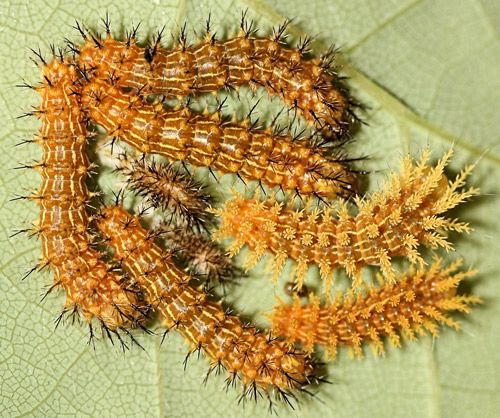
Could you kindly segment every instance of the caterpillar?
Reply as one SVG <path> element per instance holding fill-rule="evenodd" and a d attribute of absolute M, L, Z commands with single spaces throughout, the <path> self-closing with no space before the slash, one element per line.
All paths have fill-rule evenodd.
<path fill-rule="evenodd" d="M 325 138 L 342 139 L 349 131 L 350 126 L 357 119 L 353 110 L 355 104 L 333 67 L 336 51 L 332 48 L 320 58 L 306 58 L 310 48 L 311 39 L 306 38 L 301 41 L 296 49 L 287 47 L 285 43 L 287 22 L 277 28 L 270 38 L 255 38 L 253 23 L 247 21 L 244 14 L 241 20 L 239 33 L 236 37 L 220 42 L 212 32 L 208 21 L 205 39 L 195 46 L 188 45 L 185 27 L 181 31 L 177 45 L 171 51 L 161 47 L 163 31 L 158 32 L 149 48 L 141 48 L 136 43 L 136 29 L 130 32 L 124 41 L 115 40 L 111 34 L 109 21 L 105 20 L 106 34 L 104 39 L 87 31 L 77 23 L 77 27 L 84 40 L 84 45 L 68 44 L 74 53 L 78 55 L 79 66 L 92 70 L 97 77 L 105 78 L 112 73 L 118 87 L 131 88 L 146 94 L 158 94 L 181 97 L 227 89 L 236 89 L 245 84 L 253 88 L 262 87 L 271 95 L 279 95 L 292 110 L 300 112 L 308 123 L 312 124 Z"/>
<path fill-rule="evenodd" d="M 161 225 L 157 228 L 160 232 L 159 237 L 170 251 L 174 252 L 175 258 L 180 259 L 192 275 L 205 277 L 207 281 L 211 283 L 216 282 L 223 285 L 232 282 L 243 275 L 241 270 L 232 262 L 231 258 L 226 255 L 223 249 L 210 239 L 206 237 L 182 226 Z"/>
<path fill-rule="evenodd" d="M 144 159 L 131 159 L 125 154 L 121 154 L 117 168 L 127 179 L 127 185 L 140 195 L 146 198 L 148 204 L 156 208 L 160 208 L 165 211 L 171 213 L 178 223 L 197 229 L 203 229 L 207 227 L 211 215 L 207 210 L 213 200 L 203 185 L 190 176 L 182 173 L 171 164 L 149 162 Z"/>
<path fill-rule="evenodd" d="M 310 147 L 287 136 L 273 134 L 271 129 L 259 130 L 223 121 L 218 114 L 210 116 L 192 114 L 188 108 L 177 110 L 165 110 L 162 104 L 146 104 L 136 93 L 123 91 L 113 84 L 113 80 L 94 79 L 83 85 L 81 96 L 81 102 L 91 121 L 101 126 L 110 135 L 121 139 L 144 154 L 152 153 L 165 157 L 172 161 L 185 161 L 197 166 L 205 166 L 223 173 L 236 173 L 241 179 L 255 180 L 270 187 L 278 187 L 282 190 L 302 195 L 313 195 L 321 199 L 332 198 L 337 196 L 348 197 L 354 193 L 356 186 L 355 174 L 343 164 L 343 157 L 325 154 L 317 147 Z"/>
<path fill-rule="evenodd" d="M 462 272 L 457 271 L 462 263 L 461 259 L 446 267 L 442 267 L 442 259 L 436 258 L 433 264 L 427 269 L 413 270 L 399 278 L 395 283 L 386 284 L 380 288 L 372 287 L 366 295 L 350 296 L 339 296 L 331 303 L 322 305 L 318 297 L 310 294 L 308 304 L 303 304 L 297 296 L 291 305 L 281 303 L 275 307 L 270 317 L 273 332 L 277 335 L 285 337 L 290 343 L 300 343 L 306 352 L 312 352 L 316 344 L 325 348 L 327 357 L 332 359 L 336 357 L 338 347 L 348 347 L 355 356 L 363 356 L 363 344 L 368 343 L 376 355 L 384 354 L 384 345 L 383 338 L 387 338 L 393 346 L 401 347 L 401 334 L 413 341 L 417 336 L 429 333 L 435 338 L 439 332 L 439 323 L 458 330 L 461 325 L 446 313 L 454 310 L 468 314 L 471 305 L 481 303 L 481 299 L 477 296 L 457 294 L 457 286 L 466 278 L 476 274 L 473 270 Z"/>
<path fill-rule="evenodd" d="M 125 153 L 121 153 L 118 157 L 116 169 L 127 177 L 127 184 L 142 196 L 146 197 L 147 202 L 155 208 L 159 207 L 173 214 L 173 218 L 161 222 L 157 227 L 160 238 L 166 248 L 174 253 L 175 261 L 185 266 L 191 274 L 204 279 L 211 284 L 216 282 L 224 286 L 242 275 L 241 271 L 224 252 L 220 247 L 202 233 L 210 225 L 212 216 L 208 211 L 209 204 L 213 199 L 203 185 L 187 174 L 183 174 L 171 164 L 159 163 L 148 161 L 144 158 L 131 158 Z"/>
<path fill-rule="evenodd" d="M 189 286 L 191 278 L 174 265 L 171 252 L 163 252 L 159 246 L 154 243 L 155 234 L 142 228 L 138 217 L 130 215 L 122 206 L 109 206 L 101 209 L 97 225 L 108 245 L 113 249 L 115 258 L 143 290 L 147 300 L 161 315 L 167 328 L 177 330 L 186 340 L 190 346 L 190 353 L 204 352 L 211 362 L 208 374 L 225 369 L 229 375 L 227 379 L 228 385 L 232 385 L 237 377 L 241 378 L 243 385 L 243 395 L 247 394 L 256 397 L 259 389 L 269 396 L 273 392 L 278 398 L 287 399 L 295 396 L 294 391 L 310 383 L 314 374 L 314 366 L 311 359 L 303 353 L 241 321 L 235 316 L 222 309 L 221 304 L 209 300 L 209 296 L 205 290 Z"/>
<path fill-rule="evenodd" d="M 144 319 L 145 314 L 139 292 L 102 260 L 102 254 L 94 248 L 92 234 L 87 230 L 90 220 L 85 207 L 93 195 L 88 191 L 85 180 L 91 168 L 87 155 L 86 148 L 89 135 L 79 101 L 79 71 L 73 64 L 65 60 L 62 55 L 48 64 L 41 58 L 43 63 L 42 82 L 33 88 L 41 97 L 41 106 L 30 114 L 41 120 L 40 131 L 33 141 L 42 147 L 43 156 L 40 162 L 24 166 L 38 171 L 42 179 L 40 189 L 25 198 L 35 201 L 40 207 L 39 221 L 28 233 L 40 236 L 42 245 L 41 261 L 30 272 L 48 267 L 55 272 L 54 284 L 49 291 L 61 286 L 66 292 L 66 303 L 59 320 L 67 313 L 75 314 L 80 312 L 89 324 L 92 336 L 92 319 L 96 318 L 109 336 L 111 332 L 137 325 Z"/>
<path fill-rule="evenodd" d="M 420 161 L 416 163 L 409 157 L 403 158 L 399 175 L 392 173 L 383 189 L 366 199 L 357 198 L 358 214 L 351 215 L 345 202 L 340 202 L 335 217 L 328 210 L 298 211 L 271 200 L 262 202 L 237 196 L 219 209 L 212 210 L 220 217 L 220 227 L 212 236 L 217 240 L 229 237 L 235 238 L 228 251 L 233 256 L 246 244 L 252 252 L 247 261 L 247 269 L 251 268 L 268 250 L 274 255 L 274 276 L 276 280 L 287 258 L 297 261 L 296 278 L 299 289 L 310 264 L 318 264 L 322 278 L 326 280 L 326 289 L 330 289 L 333 268 L 344 267 L 349 276 L 354 277 L 353 288 L 358 287 L 361 282 L 360 267 L 367 265 L 380 266 L 383 274 L 391 282 L 395 278 L 390 259 L 399 256 L 407 257 L 412 263 L 421 262 L 418 246 L 434 248 L 442 247 L 449 251 L 452 247 L 445 235 L 446 231 L 470 232 L 469 224 L 442 216 L 445 212 L 480 192 L 476 188 L 461 189 L 474 166 L 467 167 L 450 183 L 443 172 L 452 154 L 452 150 L 446 153 L 434 168 L 428 164 L 429 150 L 425 150 L 422 154 Z"/>

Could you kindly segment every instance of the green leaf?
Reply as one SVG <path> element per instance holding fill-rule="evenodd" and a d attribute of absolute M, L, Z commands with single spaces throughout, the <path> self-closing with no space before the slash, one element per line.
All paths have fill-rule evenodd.
<path fill-rule="evenodd" d="M 224 376 L 211 378 L 206 386 L 201 383 L 208 364 L 202 359 L 191 359 L 185 372 L 182 365 L 187 347 L 177 335 L 170 335 L 160 347 L 161 336 L 138 336 L 146 351 L 136 348 L 124 353 L 106 341 L 97 341 L 95 350 L 86 344 L 88 333 L 84 325 L 66 323 L 55 330 L 53 321 L 63 304 L 63 293 L 39 302 L 43 287 L 51 284 L 50 273 L 34 274 L 21 283 L 20 278 L 39 256 L 39 243 L 21 236 L 8 238 L 12 231 L 36 220 L 38 209 L 31 203 L 7 201 L 15 194 L 36 188 L 39 180 L 35 172 L 10 170 L 15 165 L 40 157 L 37 147 L 12 147 L 21 138 L 31 138 L 38 128 L 35 122 L 15 118 L 37 101 L 36 95 L 13 88 L 22 78 L 36 83 L 40 75 L 28 59 L 28 46 L 48 51 L 48 44 L 62 45 L 64 37 L 77 38 L 71 27 L 75 17 L 94 28 L 108 10 L 117 30 L 141 21 L 142 37 L 164 25 L 175 33 L 184 21 L 200 32 L 209 13 L 219 32 L 236 27 L 241 11 L 246 9 L 264 31 L 281 22 L 285 16 L 295 18 L 290 31 L 295 38 L 303 34 L 320 35 L 314 46 L 318 54 L 333 42 L 344 49 L 340 59 L 355 96 L 369 108 L 362 116 L 368 124 L 356 133 L 356 142 L 348 147 L 349 154 L 371 156 L 359 166 L 372 172 L 367 176 L 370 190 L 376 190 L 390 168 L 396 168 L 400 156 L 408 151 L 417 156 L 425 144 L 430 144 L 436 158 L 452 145 L 456 148 L 453 171 L 470 162 L 480 161 L 470 183 L 481 188 L 483 195 L 456 212 L 476 228 L 470 236 L 454 237 L 457 252 L 446 257 L 464 256 L 467 264 L 477 267 L 481 273 L 469 288 L 486 302 L 463 319 L 463 332 L 443 330 L 440 339 L 423 338 L 417 342 L 408 342 L 402 350 L 388 349 L 385 358 L 374 358 L 368 351 L 366 359 L 354 362 L 344 353 L 326 370 L 330 382 L 315 389 L 316 398 L 303 400 L 295 411 L 280 406 L 280 416 L 323 417 L 407 416 L 420 417 L 494 417 L 500 415 L 500 315 L 498 275 L 500 268 L 498 205 L 500 154 L 498 125 L 500 81 L 498 76 L 500 11 L 499 3 L 482 0 L 447 1 L 317 0 L 313 1 L 283 0 L 275 2 L 261 0 L 204 2 L 182 0 L 70 1 L 49 2 L 25 1 L 3 1 L 0 6 L 0 47 L 3 55 L 0 66 L 0 161 L 1 173 L 0 222 L 0 291 L 3 299 L 0 308 L 0 416 L 160 416 L 205 417 L 266 416 L 267 402 L 237 404 L 235 390 L 223 391 Z M 241 311 L 251 315 L 270 309 L 283 284 L 273 287 L 259 268 L 236 289 L 231 289 L 228 299 Z"/>

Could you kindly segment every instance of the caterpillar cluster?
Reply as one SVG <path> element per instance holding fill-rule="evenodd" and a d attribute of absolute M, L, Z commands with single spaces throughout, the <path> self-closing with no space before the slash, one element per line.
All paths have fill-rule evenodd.
<path fill-rule="evenodd" d="M 238 377 L 243 383 L 243 393 L 256 397 L 256 391 L 262 389 L 268 397 L 273 392 L 280 398 L 294 397 L 294 390 L 309 384 L 314 378 L 314 365 L 309 357 L 301 351 L 296 350 L 269 334 L 261 332 L 251 325 L 242 323 L 239 318 L 225 311 L 220 304 L 209 300 L 206 291 L 192 287 L 189 283 L 191 278 L 174 265 L 171 253 L 162 251 L 154 242 L 155 235 L 142 228 L 137 217 L 129 215 L 121 206 L 104 207 L 100 212 L 98 227 L 124 268 L 144 292 L 146 299 L 160 314 L 168 329 L 175 329 L 186 339 L 190 346 L 190 354 L 202 351 L 211 361 L 208 374 L 225 369 L 228 374 L 227 383 L 230 387 Z"/>
<path fill-rule="evenodd" d="M 480 297 L 456 294 L 456 288 L 463 279 L 471 276 L 474 272 L 457 272 L 460 261 L 442 269 L 439 257 L 428 270 L 422 267 L 425 263 L 418 251 L 418 246 L 453 249 L 446 236 L 449 231 L 470 232 L 469 224 L 444 216 L 445 212 L 480 192 L 474 188 L 464 189 L 465 181 L 473 169 L 472 165 L 465 168 L 452 181 L 446 178 L 444 171 L 452 154 L 450 149 L 435 166 L 428 165 L 429 151 L 425 149 L 419 161 L 415 162 L 409 157 L 403 158 L 400 174 L 392 173 L 382 190 L 365 199 L 356 198 L 357 215 L 350 214 L 345 203 L 340 201 L 334 217 L 328 210 L 295 210 L 271 199 L 264 201 L 243 198 L 238 195 L 221 208 L 212 211 L 221 218 L 220 228 L 213 234 L 215 240 L 231 237 L 235 240 L 229 247 L 229 253 L 235 255 L 245 244 L 252 251 L 246 260 L 246 269 L 251 268 L 267 251 L 274 255 L 274 280 L 278 278 L 285 261 L 290 258 L 297 262 L 295 282 L 287 282 L 286 291 L 294 296 L 294 304 L 280 302 L 270 316 L 273 331 L 293 345 L 298 344 L 311 354 L 315 346 L 322 346 L 330 359 L 336 356 L 338 346 L 347 346 L 357 356 L 362 355 L 364 343 L 369 343 L 376 354 L 384 353 L 383 337 L 387 337 L 393 345 L 400 346 L 400 333 L 412 339 L 427 332 L 434 336 L 438 334 L 438 323 L 458 329 L 460 325 L 447 315 L 448 311 L 470 312 L 470 305 L 481 303 Z M 367 265 L 380 266 L 382 274 L 378 277 L 383 286 L 370 288 L 365 296 L 351 292 L 328 303 L 323 303 L 303 285 L 303 279 L 310 263 L 318 265 L 328 295 L 332 281 L 332 270 L 342 266 L 353 279 L 354 290 L 361 286 L 360 268 Z M 420 264 L 420 270 L 412 270 L 403 276 L 394 274 L 390 258 L 405 256 L 412 264 Z M 299 298 L 309 294 L 309 303 L 305 304 Z"/>
<path fill-rule="evenodd" d="M 121 43 L 111 38 L 109 31 L 105 43 L 79 27 L 86 41 L 73 61 L 61 55 L 48 63 L 39 55 L 43 68 L 43 82 L 35 89 L 42 97 L 42 105 L 32 113 L 42 120 L 38 142 L 44 149 L 43 161 L 28 167 L 39 169 L 43 178 L 40 192 L 28 197 L 41 203 L 40 220 L 31 232 L 39 233 L 42 241 L 42 259 L 38 267 L 50 266 L 55 272 L 55 287 L 62 286 L 67 292 L 66 310 L 81 312 L 91 326 L 95 318 L 108 334 L 142 325 L 150 310 L 161 308 L 170 328 L 175 324 L 194 346 L 207 352 L 215 367 L 226 367 L 232 376 L 241 376 L 246 390 L 252 393 L 258 388 L 288 397 L 312 379 L 313 365 L 310 358 L 224 312 L 218 305 L 207 301 L 204 291 L 187 288 L 189 277 L 179 270 L 154 248 L 154 254 L 167 272 L 153 284 L 132 273 L 139 264 L 132 259 L 121 261 L 125 275 L 97 249 L 91 226 L 98 219 L 87 212 L 92 195 L 86 188 L 85 179 L 92 167 L 87 157 L 88 121 L 101 125 L 110 134 L 127 142 L 145 154 L 156 153 L 170 159 L 229 173 L 289 192 L 326 198 L 351 195 L 355 189 L 354 174 L 334 155 L 290 136 L 274 134 L 271 129 L 260 130 L 248 125 L 224 122 L 219 115 L 194 115 L 187 109 L 166 111 L 161 103 L 149 104 L 143 96 L 144 92 L 170 95 L 172 84 L 178 86 L 175 95 L 189 95 L 218 89 L 224 86 L 263 83 L 272 94 L 279 94 L 298 111 L 309 109 L 304 116 L 329 138 L 342 140 L 352 115 L 348 98 L 335 84 L 325 82 L 331 77 L 319 61 L 309 60 L 282 46 L 279 38 L 256 40 L 248 32 L 231 42 L 218 45 L 213 36 L 196 50 L 188 51 L 184 39 L 165 61 L 165 51 L 148 49 L 139 53 L 152 71 L 141 76 L 140 59 L 127 55 L 138 51 L 133 36 Z M 173 172 L 170 166 L 149 166 L 134 160 L 132 168 L 121 166 L 138 192 L 149 196 L 152 204 L 171 210 L 190 225 L 205 226 L 205 209 L 210 199 L 196 183 Z M 205 261 L 191 260 L 192 267 L 220 280 L 230 274 L 227 259 L 206 242 L 197 249 L 205 248 Z M 187 81 L 179 78 L 185 71 L 170 74 L 172 59 L 183 59 L 195 56 L 196 80 Z M 114 241 L 115 259 L 130 230 L 124 225 L 121 240 Z M 180 313 L 172 311 L 178 304 L 163 303 L 166 297 L 186 302 Z M 214 62 L 214 48 L 226 50 L 215 68 L 207 62 Z M 218 71 L 226 72 L 224 83 L 211 85 L 209 80 L 218 78 Z M 195 240 L 184 231 L 183 239 L 176 241 L 187 247 Z M 150 77 L 139 89 L 132 80 Z M 132 257 L 151 257 L 147 251 L 133 252 Z M 192 324 L 184 322 L 186 312 L 191 314 Z M 96 226 L 106 219 L 101 211 Z M 285 81 L 293 75 L 293 87 Z M 193 340 L 198 324 L 201 333 Z M 244 57 L 241 47 L 248 43 Z"/>
<path fill-rule="evenodd" d="M 260 183 L 299 195 L 314 195 L 321 198 L 348 197 L 356 191 L 355 173 L 346 165 L 349 160 L 339 152 L 325 152 L 319 147 L 306 146 L 291 135 L 275 134 L 272 129 L 257 129 L 249 123 L 238 124 L 225 122 L 217 113 L 211 116 L 193 114 L 189 109 L 165 110 L 162 104 L 151 105 L 144 102 L 142 95 L 149 93 L 180 97 L 248 85 L 265 87 L 271 95 L 280 95 L 291 108 L 297 110 L 327 138 L 334 138 L 342 143 L 354 118 L 353 104 L 338 78 L 332 71 L 333 50 L 321 59 L 306 59 L 309 41 L 305 39 L 296 50 L 284 47 L 283 42 L 286 24 L 278 28 L 269 39 L 255 39 L 252 35 L 254 31 L 243 14 L 239 36 L 221 43 L 210 33 L 208 24 L 206 39 L 193 48 L 188 46 L 184 30 L 180 35 L 177 46 L 170 51 L 161 48 L 162 32 L 158 33 L 151 47 L 144 49 L 136 45 L 134 30 L 125 41 L 115 41 L 106 21 L 106 37 L 102 39 L 77 26 L 85 41 L 81 47 L 70 42 L 70 48 L 78 57 L 78 65 L 85 70 L 88 81 L 82 91 L 82 102 L 91 120 L 105 129 L 109 135 L 118 137 L 145 153 L 155 153 L 173 160 L 185 161 L 197 166 L 207 166 L 222 173 L 233 173 L 246 180 L 255 180 Z"/>
<path fill-rule="evenodd" d="M 178 44 L 168 51 L 161 46 L 161 31 L 147 48 L 137 46 L 134 29 L 123 42 L 113 38 L 107 21 L 104 39 L 76 24 L 84 40 L 83 45 L 69 44 L 74 59 L 65 58 L 62 53 L 48 63 L 39 55 L 43 67 L 41 85 L 32 88 L 41 95 L 42 103 L 33 113 L 42 123 L 35 141 L 44 148 L 42 162 L 25 166 L 39 171 L 42 177 L 41 189 L 28 197 L 40 205 L 40 221 L 28 231 L 41 237 L 43 257 L 34 270 L 50 266 L 55 275 L 53 288 L 62 287 L 66 292 L 65 312 L 81 313 L 91 327 L 96 320 L 108 336 L 124 331 L 143 326 L 151 311 L 158 311 L 168 330 L 176 329 L 190 345 L 189 354 L 202 351 L 210 361 L 209 374 L 226 369 L 228 386 L 238 379 L 243 383 L 243 395 L 275 395 L 286 402 L 316 378 L 312 347 L 320 343 L 333 353 L 338 345 L 349 345 L 357 352 L 365 339 L 381 351 L 380 337 L 387 336 L 396 343 L 398 328 L 410 335 L 423 327 L 434 333 L 434 321 L 455 325 L 443 312 L 450 310 L 465 310 L 479 299 L 454 295 L 455 286 L 465 275 L 453 272 L 454 268 L 421 270 L 397 281 L 391 266 L 391 257 L 402 256 L 421 263 L 417 246 L 452 248 L 442 231 L 468 232 L 468 224 L 441 215 L 478 192 L 461 188 L 473 167 L 467 167 L 452 183 L 442 174 L 451 153 L 446 154 L 435 167 L 429 166 L 427 152 L 415 166 L 409 157 L 403 161 L 401 174 L 392 176 L 384 189 L 365 200 L 355 196 L 359 214 L 349 215 L 347 203 L 341 200 L 335 218 L 327 211 L 289 209 L 271 199 L 263 202 L 237 197 L 219 209 L 208 209 L 215 203 L 204 186 L 171 164 L 177 162 L 229 174 L 301 197 L 326 203 L 336 198 L 352 198 L 357 192 L 356 172 L 349 167 L 349 159 L 336 149 L 349 137 L 349 128 L 355 120 L 352 100 L 331 68 L 332 53 L 320 59 L 307 58 L 308 39 L 294 49 L 283 44 L 285 25 L 279 27 L 270 38 L 255 38 L 253 27 L 243 16 L 238 36 L 221 42 L 208 32 L 204 40 L 195 46 L 189 46 L 183 29 Z M 246 267 L 251 267 L 267 250 L 275 255 L 275 277 L 288 257 L 297 261 L 297 274 L 289 289 L 301 296 L 303 276 L 309 264 L 318 263 L 322 277 L 330 281 L 334 268 L 343 267 L 359 286 L 359 270 L 366 265 L 378 265 L 389 283 L 358 302 L 342 301 L 342 306 L 320 306 L 317 298 L 311 295 L 311 305 L 278 306 L 272 317 L 274 333 L 263 333 L 212 301 L 206 287 L 194 287 L 192 277 L 204 276 L 222 283 L 241 275 L 228 256 L 205 236 L 212 229 L 213 213 L 220 217 L 221 225 L 211 238 L 235 237 L 229 253 L 234 256 L 244 244 L 253 250 Z M 152 233 L 140 225 L 140 219 L 119 206 L 106 206 L 92 215 L 90 201 L 97 194 L 88 191 L 85 182 L 93 166 L 87 157 L 88 123 L 95 124 L 144 155 L 141 160 L 122 155 L 117 168 L 127 179 L 127 183 L 152 206 L 171 213 L 173 221 Z M 260 129 L 249 122 L 228 122 L 218 112 L 198 114 L 186 107 L 166 108 L 165 98 L 190 96 L 243 86 L 262 87 L 299 113 L 330 148 L 270 128 Z M 151 153 L 170 160 L 168 164 L 145 159 Z M 174 264 L 181 259 L 189 274 Z M 154 241 L 163 239 L 165 250 Z M 300 342 L 305 350 L 293 346 Z"/>
<path fill-rule="evenodd" d="M 445 237 L 448 231 L 469 232 L 470 228 L 467 223 L 445 217 L 444 213 L 478 193 L 477 188 L 461 189 L 474 166 L 467 167 L 450 183 L 443 172 L 451 156 L 451 150 L 433 167 L 428 164 L 429 154 L 427 149 L 416 164 L 408 156 L 402 161 L 400 174 L 392 173 L 382 190 L 365 199 L 357 199 L 358 214 L 351 215 L 345 202 L 340 202 L 334 217 L 329 210 L 297 211 L 271 199 L 264 202 L 255 199 L 251 200 L 237 196 L 215 212 L 221 219 L 220 227 L 213 235 L 215 239 L 235 238 L 229 249 L 230 254 L 236 255 L 245 244 L 253 251 L 247 258 L 247 268 L 251 268 L 267 251 L 274 255 L 274 279 L 278 278 L 285 262 L 289 257 L 297 262 L 296 275 L 297 287 L 300 288 L 309 266 L 314 263 L 319 266 L 321 276 L 327 283 L 325 289 L 329 291 L 334 269 L 342 266 L 350 277 L 354 277 L 354 287 L 361 285 L 360 268 L 367 265 L 380 266 L 386 280 L 393 282 L 395 278 L 391 263 L 393 257 L 404 256 L 414 263 L 423 261 L 418 252 L 418 246 L 433 248 L 442 247 L 449 251 L 452 247 Z"/>

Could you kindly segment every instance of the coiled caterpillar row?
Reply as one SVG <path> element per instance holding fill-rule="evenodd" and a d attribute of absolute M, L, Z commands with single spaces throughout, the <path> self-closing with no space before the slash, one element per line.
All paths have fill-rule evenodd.
<path fill-rule="evenodd" d="M 103 39 L 77 26 L 85 42 L 81 47 L 70 43 L 71 49 L 78 54 L 79 65 L 95 72 L 97 77 L 103 78 L 112 73 L 118 87 L 132 88 L 141 92 L 181 97 L 216 91 L 226 88 L 233 89 L 245 85 L 264 88 L 272 95 L 280 95 L 291 110 L 297 110 L 326 138 L 343 139 L 356 117 L 353 111 L 353 103 L 339 78 L 331 67 L 334 60 L 334 49 L 330 50 L 321 58 L 308 59 L 305 55 L 309 52 L 310 39 L 304 39 L 296 49 L 285 47 L 284 42 L 287 22 L 275 30 L 270 38 L 255 38 L 253 26 L 242 16 L 239 36 L 220 42 L 211 32 L 208 22 L 206 38 L 195 46 L 189 46 L 184 28 L 180 35 L 178 45 L 171 50 L 161 48 L 162 30 L 158 34 L 150 48 L 141 48 L 136 43 L 134 30 L 124 42 L 112 38 L 108 22 L 105 21 L 107 36 Z"/>

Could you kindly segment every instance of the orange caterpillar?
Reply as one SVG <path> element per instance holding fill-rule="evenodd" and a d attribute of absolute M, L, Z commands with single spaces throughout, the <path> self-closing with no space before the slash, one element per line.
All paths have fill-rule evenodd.
<path fill-rule="evenodd" d="M 132 88 L 141 92 L 181 97 L 208 92 L 215 92 L 223 88 L 238 88 L 244 84 L 254 88 L 262 86 L 272 95 L 279 95 L 291 109 L 298 110 L 304 118 L 326 137 L 340 139 L 346 134 L 356 117 L 352 109 L 354 105 L 336 73 L 331 69 L 335 52 L 332 48 L 323 58 L 308 59 L 304 57 L 309 51 L 310 39 L 304 39 L 296 49 L 284 47 L 285 33 L 287 22 L 274 31 L 272 37 L 257 39 L 252 36 L 255 31 L 252 24 L 248 24 L 243 15 L 240 32 L 237 37 L 224 41 L 219 41 L 211 34 L 208 23 L 205 39 L 194 47 L 188 46 L 184 29 L 181 33 L 178 45 L 169 51 L 160 47 L 162 32 L 158 33 L 151 47 L 143 49 L 136 44 L 135 31 L 131 32 L 125 41 L 115 40 L 110 33 L 109 22 L 105 22 L 107 35 L 104 39 L 86 32 L 81 26 L 76 26 L 86 42 L 80 47 L 70 43 L 71 49 L 78 54 L 79 65 L 93 71 L 98 77 L 106 78 L 112 73 L 118 87 Z"/>
<path fill-rule="evenodd" d="M 468 224 L 440 215 L 478 193 L 477 189 L 460 190 L 474 166 L 467 167 L 450 183 L 443 172 L 452 154 L 451 150 L 433 167 L 428 165 L 429 151 L 425 150 L 419 163 L 414 164 L 410 157 L 403 158 L 400 175 L 392 174 L 383 189 L 365 200 L 357 199 L 358 213 L 354 215 L 349 214 L 346 203 L 340 202 L 335 218 L 327 211 L 296 211 L 273 201 L 246 200 L 238 197 L 226 203 L 223 209 L 213 210 L 221 219 L 220 229 L 214 234 L 214 240 L 232 236 L 235 240 L 229 248 L 229 254 L 234 255 L 246 244 L 253 251 L 248 260 L 247 267 L 251 268 L 268 250 L 275 256 L 274 270 L 276 280 L 287 258 L 292 258 L 298 263 L 296 278 L 299 289 L 310 264 L 319 264 L 321 276 L 327 281 L 326 289 L 330 288 L 333 268 L 344 267 L 350 277 L 355 276 L 354 288 L 360 284 L 360 267 L 367 265 L 378 265 L 389 282 L 395 280 L 390 258 L 401 256 L 406 257 L 413 263 L 422 261 L 417 248 L 421 246 L 433 248 L 443 247 L 447 250 L 453 248 L 444 235 L 448 231 L 469 232 Z"/>
<path fill-rule="evenodd" d="M 116 332 L 117 328 L 129 327 L 136 324 L 144 315 L 141 310 L 137 290 L 124 283 L 124 279 L 101 260 L 101 254 L 93 248 L 93 237 L 87 230 L 89 218 L 85 209 L 90 197 L 85 181 L 90 169 L 86 148 L 88 135 L 78 95 L 79 86 L 77 82 L 80 76 L 75 66 L 61 58 L 43 66 L 43 82 L 34 89 L 41 95 L 42 103 L 34 113 L 42 122 L 39 133 L 34 142 L 42 146 L 43 154 L 41 162 L 28 166 L 38 171 L 42 178 L 40 190 L 25 198 L 36 201 L 40 207 L 40 220 L 30 232 L 41 236 L 42 248 L 41 260 L 36 268 L 41 269 L 48 266 L 55 272 L 55 282 L 49 291 L 60 286 L 64 288 L 67 296 L 63 314 L 80 312 L 89 321 L 92 336 L 91 318 L 96 318 L 110 336 L 109 331 Z"/>
<path fill-rule="evenodd" d="M 279 187 L 283 190 L 301 195 L 314 195 L 321 198 L 347 197 L 353 193 L 355 188 L 355 176 L 337 159 L 290 137 L 271 134 L 271 129 L 257 130 L 231 123 L 223 122 L 217 113 L 210 117 L 203 115 L 193 115 L 187 107 L 181 110 L 165 110 L 162 104 L 146 104 L 139 96 L 132 92 L 125 92 L 112 84 L 113 80 L 94 79 L 83 86 L 81 101 L 91 120 L 105 129 L 109 135 L 117 137 L 144 153 L 158 154 L 174 161 L 185 161 L 197 166 L 205 166 L 223 173 L 234 173 L 244 179 L 258 181 L 270 187 Z"/>
<path fill-rule="evenodd" d="M 241 378 L 244 388 L 243 395 L 248 394 L 256 396 L 258 390 L 263 390 L 269 395 L 273 392 L 280 398 L 294 397 L 294 391 L 310 383 L 314 367 L 309 358 L 301 352 L 290 347 L 285 343 L 259 331 L 251 325 L 242 323 L 239 318 L 222 309 L 221 304 L 209 300 L 209 296 L 204 290 L 192 288 L 189 284 L 191 278 L 173 264 L 171 253 L 162 251 L 154 242 L 155 234 L 147 231 L 140 226 L 139 218 L 129 214 L 121 207 L 116 206 L 103 208 L 100 213 L 98 227 L 112 249 L 116 260 L 121 260 L 122 266 L 144 291 L 147 300 L 161 315 L 167 327 L 179 331 L 190 345 L 190 353 L 203 351 L 211 361 L 209 372 L 225 369 L 229 374 L 227 381 L 230 386 L 237 377 Z"/>
<path fill-rule="evenodd" d="M 394 346 L 401 347 L 400 334 L 404 335 L 414 341 L 417 335 L 424 335 L 429 332 L 435 338 L 439 331 L 438 324 L 442 324 L 458 330 L 460 324 L 446 314 L 449 310 L 468 313 L 472 304 L 482 303 L 479 297 L 467 295 L 457 295 L 456 288 L 463 279 L 474 275 L 475 271 L 457 272 L 461 264 L 460 260 L 445 268 L 441 267 L 441 260 L 437 259 L 430 268 L 413 271 L 402 277 L 395 283 L 385 285 L 379 289 L 374 287 L 365 295 L 339 297 L 331 304 L 321 305 L 318 297 L 311 295 L 308 304 L 302 304 L 297 296 L 291 305 L 280 303 L 270 316 L 273 332 L 277 335 L 285 337 L 290 343 L 300 343 L 307 352 L 312 352 L 315 345 L 324 346 L 328 357 L 333 358 L 337 355 L 337 347 L 344 346 L 349 347 L 356 356 L 363 356 L 363 343 L 369 343 L 374 353 L 380 355 L 384 353 L 384 345 L 382 338 L 387 337 Z"/>

